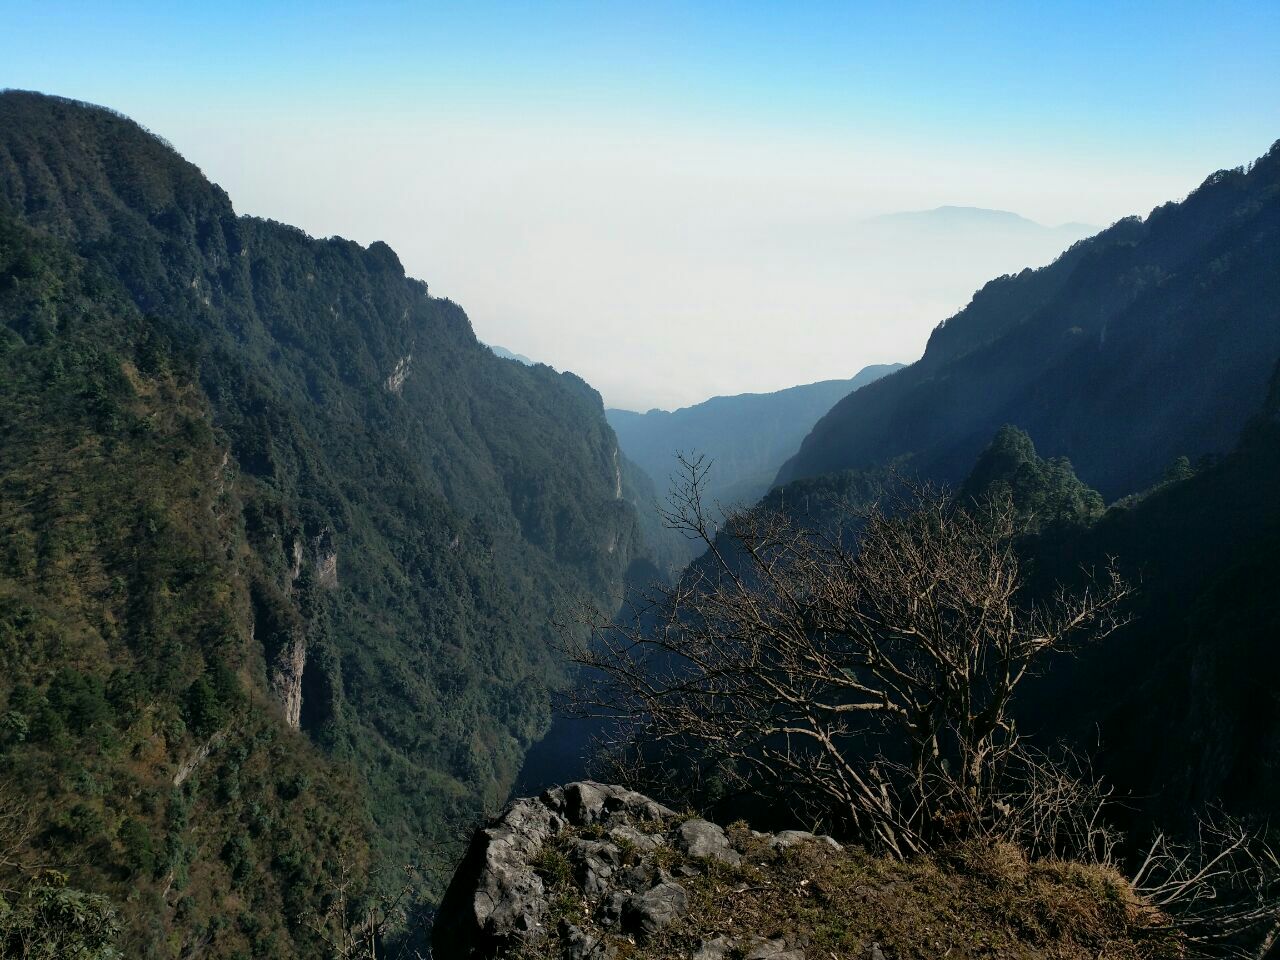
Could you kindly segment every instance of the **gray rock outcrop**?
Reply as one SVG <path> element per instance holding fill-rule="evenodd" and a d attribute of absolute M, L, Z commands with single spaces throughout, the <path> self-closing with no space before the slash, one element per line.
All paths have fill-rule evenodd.
<path fill-rule="evenodd" d="M 626 788 L 587 781 L 549 790 L 540 797 L 516 800 L 492 823 L 478 830 L 441 903 L 433 930 L 434 960 L 473 960 L 502 957 L 524 945 L 538 955 L 539 940 L 555 935 L 556 953 L 572 960 L 612 960 L 620 942 L 645 943 L 690 912 L 689 877 L 738 866 L 744 858 L 724 829 L 703 819 L 683 819 L 658 802 Z M 692 954 L 703 960 L 715 960 L 745 954 L 757 960 L 805 960 L 802 948 L 781 941 L 759 938 L 740 941 L 721 936 L 702 942 Z M 774 835 L 754 835 L 776 849 L 805 841 L 836 842 L 796 830 Z M 567 915 L 553 902 L 567 887 L 582 909 Z"/>
<path fill-rule="evenodd" d="M 677 831 L 677 844 L 680 850 L 692 857 L 716 859 L 735 866 L 741 862 L 741 857 L 732 847 L 723 829 L 717 825 L 701 819 L 692 819 L 681 824 Z"/>

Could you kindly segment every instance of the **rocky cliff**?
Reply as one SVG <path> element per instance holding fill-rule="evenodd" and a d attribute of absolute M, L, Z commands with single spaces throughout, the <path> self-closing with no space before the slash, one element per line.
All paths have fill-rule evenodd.
<path fill-rule="evenodd" d="M 856 957 L 871 960 L 913 956 L 1173 956 L 1178 946 L 1118 874 L 1098 868 L 1057 862 L 1030 863 L 1013 848 L 965 846 L 909 864 L 884 860 L 824 836 L 795 830 L 766 835 L 738 824 L 726 828 L 672 810 L 646 796 L 618 786 L 581 781 L 512 803 L 503 814 L 476 833 L 437 914 L 433 942 L 435 960 L 555 958 L 598 960 L 682 957 L 697 960 L 796 960 Z"/>

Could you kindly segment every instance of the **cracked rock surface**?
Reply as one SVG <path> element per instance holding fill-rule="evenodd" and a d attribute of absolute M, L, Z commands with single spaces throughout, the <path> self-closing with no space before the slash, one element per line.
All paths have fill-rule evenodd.
<path fill-rule="evenodd" d="M 704 819 L 680 819 L 673 810 L 624 787 L 580 781 L 511 803 L 500 816 L 477 832 L 441 903 L 432 937 L 435 960 L 469 960 L 520 955 L 541 956 L 537 946 L 556 930 L 556 952 L 571 960 L 605 960 L 616 955 L 618 942 L 643 944 L 690 912 L 688 881 L 716 865 L 736 867 L 744 858 L 723 828 Z M 803 960 L 804 953 L 780 941 L 742 942 L 721 937 L 703 944 L 694 955 L 707 960 L 747 955 L 765 960 Z M 548 884 L 567 881 L 590 913 L 589 930 L 555 916 L 557 905 Z M 780 848 L 816 837 L 792 831 L 776 835 L 759 835 Z"/>

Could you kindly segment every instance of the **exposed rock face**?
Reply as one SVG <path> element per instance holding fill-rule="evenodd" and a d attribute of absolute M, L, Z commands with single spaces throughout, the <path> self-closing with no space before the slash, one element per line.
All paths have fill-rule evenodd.
<path fill-rule="evenodd" d="M 621 919 L 622 929 L 635 934 L 642 940 L 651 937 L 672 921 L 684 915 L 688 908 L 688 896 L 684 887 L 673 881 L 665 880 L 646 891 L 626 895 L 622 903 Z"/>
<path fill-rule="evenodd" d="M 217 731 L 209 739 L 199 746 L 195 752 L 180 764 L 172 779 L 172 785 L 176 787 L 181 786 L 197 768 L 225 738 L 225 731 Z"/>
<path fill-rule="evenodd" d="M 338 585 L 338 554 L 331 530 L 326 529 L 312 540 L 312 545 L 316 582 L 321 587 L 327 589 L 336 589 Z"/>
<path fill-rule="evenodd" d="M 271 687 L 281 705 L 287 725 L 295 730 L 300 728 L 302 697 L 302 678 L 306 663 L 307 645 L 305 636 L 299 631 L 280 650 L 271 666 L 270 679 Z"/>
<path fill-rule="evenodd" d="M 303 566 L 303 545 L 301 540 L 295 539 L 292 544 L 291 555 L 291 561 L 289 573 L 290 584 L 296 584 L 301 575 Z"/>
<path fill-rule="evenodd" d="M 269 679 L 272 691 L 280 704 L 287 724 L 294 729 L 300 729 L 303 694 L 303 674 L 307 663 L 308 643 L 305 624 L 293 623 L 287 631 L 277 631 L 276 640 L 278 646 L 269 666 Z M 337 588 L 337 551 L 331 531 L 326 528 L 310 540 L 315 582 L 320 588 L 332 590 Z M 305 553 L 304 540 L 296 538 L 291 543 L 289 554 L 288 580 L 284 586 L 286 595 L 292 595 L 302 577 Z"/>
<path fill-rule="evenodd" d="M 404 383 L 407 379 L 412 361 L 412 354 L 408 354 L 398 360 L 392 371 L 384 381 L 384 385 L 389 392 L 399 395 Z"/>
<path fill-rule="evenodd" d="M 491 824 L 478 831 L 437 912 L 433 938 L 435 960 L 505 957 L 524 946 L 537 956 L 539 941 L 555 929 L 566 956 L 576 960 L 608 960 L 618 954 L 613 939 L 642 944 L 689 912 L 689 892 L 681 881 L 714 864 L 737 865 L 743 858 L 722 828 L 703 819 L 680 819 L 673 811 L 643 795 L 619 786 L 582 781 L 546 791 L 541 797 L 516 800 Z M 588 931 L 556 917 L 545 878 L 559 871 L 593 907 Z M 701 947 L 704 960 L 729 956 L 731 951 L 760 951 L 760 959 L 803 960 L 803 951 L 761 938 L 758 942 L 709 941 Z M 793 831 L 765 839 L 783 845 L 808 840 L 830 840 Z"/>
<path fill-rule="evenodd" d="M 738 822 L 724 829 L 704 820 L 676 814 L 648 798 L 621 787 L 585 782 L 549 790 L 538 799 L 520 799 L 478 833 L 435 916 L 434 960 L 894 960 L 988 955 L 1089 960 L 1102 955 L 1147 960 L 1185 956 L 1185 942 L 1169 929 L 1168 918 L 1148 907 L 1114 871 L 1050 858 L 1034 862 L 1013 846 L 972 840 L 930 856 L 901 861 L 800 831 L 761 834 Z"/>
<path fill-rule="evenodd" d="M 286 723 L 293 729 L 300 729 L 303 689 L 303 675 L 307 660 L 307 640 L 304 623 L 297 614 L 288 596 L 294 585 L 290 569 L 290 579 L 282 591 L 267 583 L 256 584 L 253 590 L 254 619 L 251 625 L 250 642 L 261 641 L 267 664 L 267 675 L 271 693 L 282 710 Z"/>

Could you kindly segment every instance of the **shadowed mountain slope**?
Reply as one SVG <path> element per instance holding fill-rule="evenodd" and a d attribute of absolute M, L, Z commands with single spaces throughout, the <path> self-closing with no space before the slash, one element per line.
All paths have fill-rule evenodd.
<path fill-rule="evenodd" d="M 1258 406 L 1280 345 L 1280 152 L 1278 145 L 1249 168 L 1217 172 L 1185 200 L 1158 208 L 1145 220 L 1129 218 L 1074 246 L 1050 266 L 993 280 L 976 293 L 970 305 L 935 330 L 921 361 L 844 399 L 819 421 L 778 477 L 781 482 L 847 468 L 865 468 L 907 457 L 921 474 L 954 483 L 961 481 L 996 429 L 1008 422 L 1025 430 L 1045 456 L 1068 456 L 1084 480 L 1110 499 L 1150 485 L 1173 458 L 1225 452 Z"/>
<path fill-rule="evenodd" d="M 704 454 L 714 462 L 708 481 L 708 496 L 727 502 L 752 503 L 767 491 L 780 465 L 790 456 L 815 422 L 841 398 L 903 367 L 900 363 L 868 366 L 850 379 L 815 382 L 770 393 L 720 396 L 675 411 L 651 410 L 644 414 L 612 408 L 605 412 L 627 456 L 650 475 L 660 488 L 676 469 L 676 453 Z"/>

